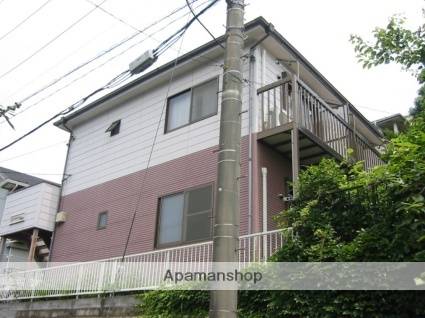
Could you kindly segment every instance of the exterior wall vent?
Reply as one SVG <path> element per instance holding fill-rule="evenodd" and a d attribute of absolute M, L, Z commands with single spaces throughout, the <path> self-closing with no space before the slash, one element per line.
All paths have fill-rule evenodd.
<path fill-rule="evenodd" d="M 25 221 L 24 220 L 24 213 L 19 213 L 21 214 L 12 215 L 10 218 L 9 225 L 11 225 Z"/>
<path fill-rule="evenodd" d="M 7 179 L 0 183 L 0 187 L 10 192 L 10 193 L 15 192 L 21 189 L 28 187 L 30 185 L 21 182 L 9 179 Z"/>

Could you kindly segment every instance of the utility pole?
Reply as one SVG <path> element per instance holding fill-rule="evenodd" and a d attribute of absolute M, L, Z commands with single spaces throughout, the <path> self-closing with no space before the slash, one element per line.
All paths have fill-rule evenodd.
<path fill-rule="evenodd" d="M 240 180 L 240 151 L 241 129 L 242 87 L 243 78 L 241 70 L 241 57 L 244 44 L 243 34 L 244 0 L 227 0 L 226 43 L 225 49 L 220 127 L 216 205 L 214 220 L 213 243 L 213 262 L 238 262 L 240 207 L 239 202 Z M 212 290 L 210 296 L 210 318 L 237 318 L 237 290 Z"/>

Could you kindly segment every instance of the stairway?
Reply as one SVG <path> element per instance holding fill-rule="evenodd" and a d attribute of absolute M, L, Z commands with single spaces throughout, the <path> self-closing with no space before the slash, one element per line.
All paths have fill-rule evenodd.
<path fill-rule="evenodd" d="M 36 243 L 37 253 L 38 257 L 41 261 L 46 262 L 49 260 L 49 255 L 50 251 L 49 248 L 45 242 L 41 237 L 39 237 Z"/>

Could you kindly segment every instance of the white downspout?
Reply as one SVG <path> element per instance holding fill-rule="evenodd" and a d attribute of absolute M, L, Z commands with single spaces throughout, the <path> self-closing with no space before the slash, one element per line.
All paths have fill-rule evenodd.
<path fill-rule="evenodd" d="M 262 167 L 261 172 L 262 170 L 262 188 L 263 186 L 262 193 L 263 193 L 262 200 L 262 210 L 263 214 L 262 221 L 262 226 L 263 232 L 267 232 L 268 224 L 267 225 L 268 220 L 267 205 L 267 169 L 266 167 Z"/>
<path fill-rule="evenodd" d="M 266 261 L 268 257 L 267 252 L 267 237 L 265 234 L 267 232 L 268 226 L 267 199 L 267 170 L 266 166 L 261 168 L 262 176 L 262 226 L 262 230 L 264 234 L 263 236 L 263 249 L 264 261 Z"/>
<path fill-rule="evenodd" d="M 255 49 L 250 49 L 249 56 L 249 78 L 250 82 L 249 89 L 248 122 L 248 127 L 248 234 L 252 234 L 253 202 L 253 142 L 252 138 L 253 128 L 253 106 L 255 89 L 254 82 L 254 77 L 255 57 Z"/>

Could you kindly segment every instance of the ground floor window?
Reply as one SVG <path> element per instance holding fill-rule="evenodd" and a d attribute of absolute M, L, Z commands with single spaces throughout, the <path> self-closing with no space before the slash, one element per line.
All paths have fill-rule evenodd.
<path fill-rule="evenodd" d="M 181 244 L 189 242 L 207 240 L 211 237 L 211 227 L 213 200 L 213 189 L 212 185 L 208 185 L 165 196 L 160 198 L 159 203 L 159 212 L 157 228 L 157 247 Z"/>

